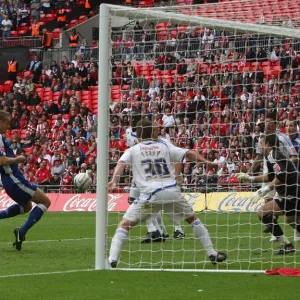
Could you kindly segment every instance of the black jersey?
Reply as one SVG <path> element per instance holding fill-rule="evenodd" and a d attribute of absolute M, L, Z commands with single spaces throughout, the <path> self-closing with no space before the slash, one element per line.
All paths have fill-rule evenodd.
<path fill-rule="evenodd" d="M 295 165 L 286 157 L 279 151 L 272 150 L 268 156 L 266 157 L 267 161 L 268 171 L 268 175 L 269 181 L 273 181 L 275 177 L 281 182 L 280 184 L 275 186 L 277 192 L 282 198 L 297 197 L 300 193 L 298 192 L 299 178 L 299 174 Z"/>

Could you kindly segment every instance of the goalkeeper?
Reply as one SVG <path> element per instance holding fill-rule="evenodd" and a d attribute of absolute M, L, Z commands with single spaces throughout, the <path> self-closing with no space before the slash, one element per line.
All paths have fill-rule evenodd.
<path fill-rule="evenodd" d="M 279 142 L 277 134 L 272 134 L 262 139 L 262 151 L 267 163 L 268 173 L 267 175 L 255 176 L 250 176 L 244 173 L 240 173 L 235 176 L 240 180 L 255 182 L 269 182 L 268 184 L 260 189 L 251 196 L 249 200 L 254 204 L 264 197 L 268 193 L 273 190 L 277 192 L 273 200 L 266 203 L 259 209 L 258 214 L 259 219 L 265 224 L 270 226 L 272 234 L 281 242 L 281 245 L 277 255 L 282 255 L 295 252 L 295 247 L 286 237 L 276 219 L 272 218 L 275 216 L 285 215 L 289 224 L 300 233 L 300 223 L 296 222 L 300 214 L 299 187 L 299 174 L 296 167 L 292 161 L 282 154 L 279 150 Z"/>
<path fill-rule="evenodd" d="M 281 153 L 295 163 L 297 160 L 297 153 L 290 140 L 287 136 L 278 130 L 277 125 L 277 116 L 275 112 L 271 112 L 266 114 L 265 121 L 265 135 L 276 134 L 279 144 L 279 149 Z M 268 172 L 267 164 L 267 160 L 263 156 L 261 152 L 262 146 L 261 138 L 259 138 L 258 145 L 256 150 L 257 158 L 253 163 L 251 170 L 249 172 L 250 174 L 254 172 L 258 165 L 263 161 L 263 173 L 265 176 Z M 275 196 L 275 189 L 266 194 L 264 197 L 265 202 L 272 201 Z M 271 232 L 271 227 L 266 225 L 264 232 Z M 270 242 L 276 241 L 276 237 L 272 235 Z M 278 216 L 274 217 L 276 223 L 278 220 Z M 263 182 L 262 187 L 266 186 Z"/>

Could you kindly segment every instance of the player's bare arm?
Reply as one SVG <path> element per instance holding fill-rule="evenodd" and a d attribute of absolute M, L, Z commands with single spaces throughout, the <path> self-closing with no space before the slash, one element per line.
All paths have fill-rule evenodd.
<path fill-rule="evenodd" d="M 108 186 L 109 192 L 112 192 L 114 188 L 115 188 L 119 181 L 120 177 L 123 173 L 124 170 L 126 166 L 126 163 L 123 161 L 119 161 L 117 164 L 116 169 L 115 167 L 114 173 L 112 179 L 109 183 Z"/>
<path fill-rule="evenodd" d="M 189 150 L 186 154 L 186 158 L 190 160 L 198 163 L 202 163 L 207 165 L 209 167 L 214 168 L 218 168 L 218 164 L 212 162 L 207 160 L 202 156 L 196 152 L 192 150 Z"/>
<path fill-rule="evenodd" d="M 181 177 L 182 163 L 180 163 L 176 162 L 175 165 L 175 173 L 176 183 L 179 185 L 181 185 Z"/>
<path fill-rule="evenodd" d="M 27 160 L 26 159 L 24 156 L 20 156 L 13 158 L 12 158 L 5 156 L 1 156 L 0 159 L 0 165 L 11 165 L 17 163 L 23 163 Z"/>
<path fill-rule="evenodd" d="M 243 173 L 239 173 L 234 176 L 240 181 L 245 182 L 260 183 L 269 182 L 269 180 L 268 175 L 250 176 L 249 174 Z"/>

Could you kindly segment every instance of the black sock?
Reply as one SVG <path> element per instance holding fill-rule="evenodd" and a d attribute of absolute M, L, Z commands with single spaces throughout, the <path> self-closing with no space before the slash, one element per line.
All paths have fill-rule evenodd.
<path fill-rule="evenodd" d="M 276 219 L 275 221 L 271 215 L 267 215 L 262 218 L 261 221 L 265 224 L 270 228 L 270 232 L 276 237 L 278 237 L 284 235 L 284 234 L 280 226 L 277 222 L 277 220 Z"/>

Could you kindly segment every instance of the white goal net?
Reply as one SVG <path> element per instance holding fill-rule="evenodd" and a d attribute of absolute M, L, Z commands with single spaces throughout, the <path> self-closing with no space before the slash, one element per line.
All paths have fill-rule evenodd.
<path fill-rule="evenodd" d="M 201 237 L 197 236 L 188 223 L 171 221 L 165 210 L 155 220 L 147 218 L 127 233 L 121 232 L 116 246 L 122 244 L 117 269 L 156 269 L 216 271 L 260 272 L 277 267 L 299 267 L 297 248 L 297 231 L 288 224 L 284 216 L 263 222 L 258 217 L 258 212 L 264 204 L 263 198 L 254 204 L 248 200 L 263 185 L 254 179 L 240 181 L 235 175 L 242 173 L 257 176 L 268 173 L 259 154 L 260 142 L 272 131 L 285 136 L 292 151 L 298 151 L 298 129 L 300 94 L 300 31 L 295 23 L 284 26 L 279 21 L 272 25 L 263 19 L 240 19 L 231 13 L 222 19 L 213 11 L 217 6 L 210 5 L 136 9 L 118 6 L 102 5 L 100 11 L 99 135 L 98 170 L 96 254 L 96 268 L 105 268 L 103 260 L 108 258 L 112 240 L 125 212 L 130 205 L 127 201 L 132 189 L 132 167 L 127 164 L 113 193 L 107 197 L 107 183 L 112 177 L 119 159 L 126 150 L 137 143 L 135 125 L 138 120 L 147 119 L 160 128 L 160 138 L 178 147 L 193 150 L 209 161 L 218 164 L 218 168 L 187 160 L 181 164 L 179 185 L 182 193 L 210 234 L 214 249 L 227 253 L 227 260 L 223 263 L 212 266 L 208 253 L 201 244 Z M 285 236 L 275 238 L 271 233 L 278 222 Z M 153 176 L 162 176 L 164 165 L 160 165 L 158 171 L 150 167 Z M 297 153 L 287 154 L 296 160 Z M 276 122 L 269 123 L 272 113 Z M 295 225 L 298 220 L 295 212 Z"/>

